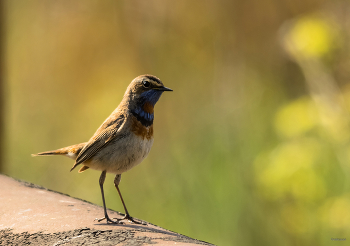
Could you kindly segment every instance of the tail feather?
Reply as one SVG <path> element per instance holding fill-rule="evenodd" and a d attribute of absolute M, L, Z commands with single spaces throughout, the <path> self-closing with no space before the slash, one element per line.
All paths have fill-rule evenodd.
<path fill-rule="evenodd" d="M 64 155 L 64 153 L 58 152 L 60 151 L 58 150 L 55 150 L 51 151 L 41 152 L 36 154 L 32 154 L 30 155 L 34 157 L 39 156 L 54 155 Z M 65 155 L 66 154 L 68 153 L 65 153 Z"/>
<path fill-rule="evenodd" d="M 33 157 L 38 156 L 58 155 L 64 155 L 71 158 L 75 160 L 77 156 L 82 149 L 86 144 L 86 142 L 84 143 L 82 143 L 70 146 L 55 150 L 42 152 L 36 154 L 32 154 Z"/>

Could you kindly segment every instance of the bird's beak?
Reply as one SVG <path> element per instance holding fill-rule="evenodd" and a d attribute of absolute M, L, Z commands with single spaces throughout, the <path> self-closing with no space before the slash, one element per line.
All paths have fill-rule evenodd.
<path fill-rule="evenodd" d="M 164 86 L 156 88 L 154 88 L 160 91 L 173 91 L 173 90 Z"/>

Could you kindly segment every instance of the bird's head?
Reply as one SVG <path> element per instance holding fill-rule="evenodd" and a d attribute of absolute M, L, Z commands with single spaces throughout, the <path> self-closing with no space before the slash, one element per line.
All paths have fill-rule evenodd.
<path fill-rule="evenodd" d="M 146 74 L 147 75 L 141 75 L 135 78 L 130 84 L 125 94 L 131 97 L 132 103 L 136 105 L 142 106 L 147 103 L 154 107 L 154 106 L 164 91 L 171 91 L 173 90 L 164 86 L 160 79 L 155 76 Z"/>
<path fill-rule="evenodd" d="M 147 75 L 142 75 L 137 77 L 131 82 L 126 91 L 124 97 L 125 102 L 131 112 L 140 119 L 145 119 L 150 125 L 153 121 L 154 115 L 154 107 L 157 102 L 164 91 L 172 91 L 172 89 L 165 87 L 159 78 L 155 77 L 156 76 L 145 74 Z"/>

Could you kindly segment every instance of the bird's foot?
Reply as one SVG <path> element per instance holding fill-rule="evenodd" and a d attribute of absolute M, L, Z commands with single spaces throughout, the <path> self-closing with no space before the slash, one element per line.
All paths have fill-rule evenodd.
<path fill-rule="evenodd" d="M 147 225 L 147 223 L 143 221 L 138 221 L 136 220 L 128 214 L 126 214 L 123 218 L 119 219 L 116 220 L 120 221 L 123 220 L 127 220 L 132 223 L 144 225 Z M 116 219 L 115 217 L 114 219 Z"/>
<path fill-rule="evenodd" d="M 106 219 L 107 225 L 108 223 L 117 224 L 122 224 L 124 223 L 120 221 L 120 219 L 113 220 L 111 219 L 107 216 L 104 217 L 99 219 L 95 218 L 97 219 L 94 220 L 100 222 Z"/>

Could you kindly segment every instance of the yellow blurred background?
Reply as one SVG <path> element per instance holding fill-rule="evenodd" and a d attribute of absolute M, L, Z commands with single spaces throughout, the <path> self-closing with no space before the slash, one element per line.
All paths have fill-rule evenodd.
<path fill-rule="evenodd" d="M 350 113 L 350 2 L 341 0 L 250 0 L 244 1 L 232 0 L 178 1 L 162 0 L 59 0 L 8 0 L 4 2 L 5 22 L 5 151 L 3 172 L 8 175 L 102 205 L 98 182 L 100 173 L 90 169 L 82 174 L 69 171 L 74 162 L 68 158 L 58 157 L 31 158 L 30 154 L 87 141 L 98 127 L 120 102 L 126 88 L 134 77 L 147 73 L 157 76 L 175 92 L 164 94 L 156 106 L 154 127 L 155 140 L 151 153 L 141 165 L 124 174 L 120 187 L 131 215 L 180 233 L 219 245 L 331 245 L 331 238 L 350 238 Z M 113 183 L 113 175 L 108 175 L 105 184 L 107 206 L 113 210 L 124 211 Z"/>

